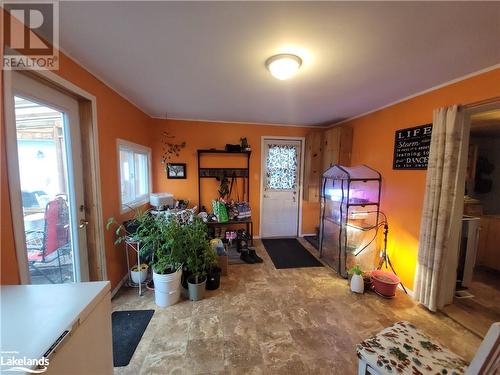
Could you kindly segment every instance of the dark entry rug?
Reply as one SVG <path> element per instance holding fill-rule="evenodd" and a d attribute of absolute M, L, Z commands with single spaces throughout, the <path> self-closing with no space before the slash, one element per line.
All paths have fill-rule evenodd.
<path fill-rule="evenodd" d="M 305 236 L 302 238 L 308 242 L 316 249 L 318 250 L 319 248 L 319 240 L 317 236 Z"/>
<path fill-rule="evenodd" d="M 265 248 L 274 264 L 277 269 L 312 267 L 322 267 L 323 265 L 310 253 L 304 248 L 296 238 L 288 238 L 276 239 L 262 239 Z"/>
<path fill-rule="evenodd" d="M 113 359 L 114 367 L 120 367 L 128 365 L 134 353 L 136 348 L 140 341 L 154 313 L 154 310 L 136 310 L 132 311 L 116 311 L 112 313 L 112 327 L 113 349 Z"/>

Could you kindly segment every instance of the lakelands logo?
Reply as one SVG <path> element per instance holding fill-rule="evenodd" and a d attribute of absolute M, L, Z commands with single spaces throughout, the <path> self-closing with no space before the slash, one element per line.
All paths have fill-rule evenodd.
<path fill-rule="evenodd" d="M 27 373 L 38 374 L 46 372 L 48 368 L 49 364 L 49 358 L 43 357 L 38 359 L 28 358 L 25 356 L 19 358 L 19 352 L 15 351 L 2 351 L 0 354 L 0 365 L 1 373 L 14 373 L 18 372 Z"/>
<path fill-rule="evenodd" d="M 10 70 L 57 70 L 59 66 L 58 46 L 59 42 L 59 5 L 57 1 L 13 2 L 5 1 L 1 3 L 3 10 L 2 14 L 4 53 L 2 64 L 3 69 Z"/>

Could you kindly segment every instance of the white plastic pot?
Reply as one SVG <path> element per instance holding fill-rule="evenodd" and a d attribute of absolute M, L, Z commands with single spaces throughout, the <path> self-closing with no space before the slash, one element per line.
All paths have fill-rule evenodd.
<path fill-rule="evenodd" d="M 155 303 L 160 307 L 165 307 L 170 306 L 178 302 L 180 297 L 181 287 L 181 282 L 182 268 L 179 268 L 176 272 L 168 274 L 157 274 L 153 269 L 153 275 L 155 298 Z"/>
<path fill-rule="evenodd" d="M 351 287 L 351 291 L 355 293 L 363 293 L 364 291 L 364 281 L 362 275 L 353 274 L 351 280 L 350 285 Z"/>
<path fill-rule="evenodd" d="M 143 283 L 146 281 L 147 275 L 148 270 L 146 268 L 145 270 L 139 271 L 130 271 L 131 275 L 132 282 L 136 284 Z"/>

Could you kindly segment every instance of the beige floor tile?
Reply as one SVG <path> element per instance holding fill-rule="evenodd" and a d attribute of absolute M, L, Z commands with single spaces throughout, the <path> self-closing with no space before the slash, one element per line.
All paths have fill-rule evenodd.
<path fill-rule="evenodd" d="M 210 339 L 197 339 L 188 341 L 186 358 L 188 362 L 189 370 L 193 374 L 213 373 L 225 371 L 224 360 L 224 342 L 222 338 L 212 338 Z"/>
<path fill-rule="evenodd" d="M 339 277 L 328 267 L 276 270 L 260 242 L 256 240 L 257 252 L 266 261 L 262 264 L 246 265 L 230 265 L 228 276 L 221 279 L 221 289 L 207 292 L 205 300 L 194 302 L 185 299 L 167 309 L 154 306 L 154 293 L 148 290 L 139 298 L 136 289 L 122 288 L 112 300 L 113 310 L 155 309 L 155 313 L 142 338 L 128 366 L 114 369 L 116 375 L 159 374 L 199 375 L 204 374 L 294 375 L 313 374 L 349 375 L 356 374 L 357 362 L 354 348 L 357 343 L 399 320 L 408 320 L 458 354 L 470 361 L 480 342 L 479 338 L 442 314 L 429 312 L 401 292 L 392 300 L 383 299 L 371 293 L 361 295 L 351 294 L 346 280 Z"/>
<path fill-rule="evenodd" d="M 299 361 L 300 359 L 299 352 L 290 332 L 269 332 L 268 336 L 259 341 L 261 350 L 265 365 L 269 366 L 273 366 L 292 361 Z"/>
<path fill-rule="evenodd" d="M 249 368 L 255 366 L 263 365 L 263 358 L 259 344 L 257 340 L 249 337 L 238 335 L 233 335 L 224 339 L 224 356 L 226 369 L 227 367 L 235 368 Z"/>
<path fill-rule="evenodd" d="M 256 323 L 254 319 L 254 315 L 251 310 L 239 314 L 223 313 L 221 316 L 223 332 L 224 337 L 230 337 L 235 335 L 244 337 L 248 337 L 250 339 L 257 339 L 257 327 Z"/>
<path fill-rule="evenodd" d="M 215 314 L 205 314 L 201 315 L 193 315 L 190 323 L 188 336 L 190 340 L 197 339 L 204 339 L 223 338 L 223 333 L 222 324 L 219 315 Z"/>
<path fill-rule="evenodd" d="M 290 360 L 277 362 L 266 366 L 265 370 L 265 374 L 280 375 L 301 375 L 310 374 L 304 362 L 299 359 L 295 358 Z"/>

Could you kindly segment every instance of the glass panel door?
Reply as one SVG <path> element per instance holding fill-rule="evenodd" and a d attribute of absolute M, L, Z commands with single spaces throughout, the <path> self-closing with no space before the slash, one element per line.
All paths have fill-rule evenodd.
<path fill-rule="evenodd" d="M 19 266 L 28 270 L 28 279 L 31 284 L 64 283 L 88 280 L 88 267 L 83 196 L 83 184 L 78 116 L 78 105 L 76 100 L 25 76 L 16 73 L 13 80 L 14 96 L 15 134 L 16 140 L 20 198 L 20 205 L 13 203 L 13 208 L 22 210 L 22 223 L 13 224 L 23 228 L 26 263 Z"/>
<path fill-rule="evenodd" d="M 58 111 L 17 96 L 15 102 L 16 127 L 20 182 L 27 254 L 31 284 L 75 282 L 75 276 L 70 221 L 70 208 L 68 202 L 68 186 L 67 159 L 65 143 L 64 114 Z"/>

